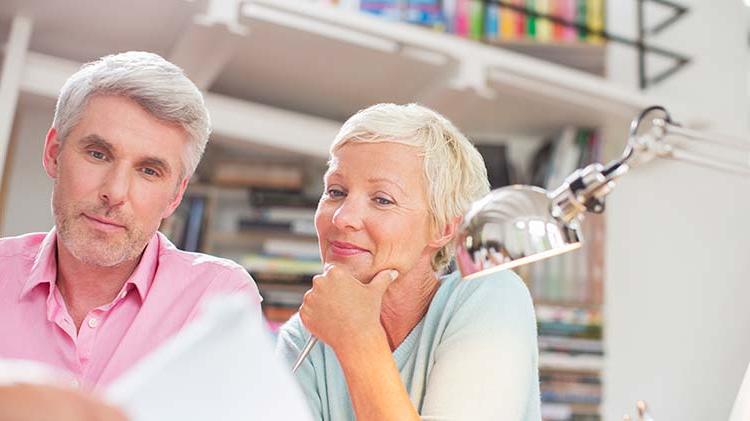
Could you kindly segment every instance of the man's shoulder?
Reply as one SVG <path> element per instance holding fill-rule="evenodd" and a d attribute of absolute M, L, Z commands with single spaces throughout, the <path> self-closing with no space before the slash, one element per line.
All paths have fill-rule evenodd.
<path fill-rule="evenodd" d="M 171 273 L 180 273 L 186 275 L 185 279 L 192 281 L 197 280 L 210 283 L 217 279 L 226 286 L 233 287 L 240 287 L 245 284 L 254 282 L 245 268 L 232 260 L 203 253 L 191 252 L 180 250 L 163 237 L 161 243 L 159 255 L 159 270 Z"/>
<path fill-rule="evenodd" d="M 34 258 L 38 252 L 41 245 L 48 233 L 30 233 L 11 237 L 4 237 L 0 238 L 0 258 Z"/>
<path fill-rule="evenodd" d="M 174 248 L 164 252 L 160 256 L 160 264 L 167 262 L 172 265 L 188 268 L 192 271 L 244 271 L 245 269 L 237 263 L 229 259 L 215 256 L 209 254 L 194 252 L 188 252 Z"/>

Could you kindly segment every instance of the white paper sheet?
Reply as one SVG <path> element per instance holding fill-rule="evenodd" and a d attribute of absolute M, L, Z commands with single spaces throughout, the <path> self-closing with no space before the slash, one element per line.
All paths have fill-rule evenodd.
<path fill-rule="evenodd" d="M 729 421 L 745 421 L 750 420 L 750 365 L 749 365 L 738 393 L 730 417 Z"/>
<path fill-rule="evenodd" d="M 178 421 L 311 420 L 306 403 L 288 368 L 275 358 L 271 341 L 258 315 L 253 312 L 244 296 L 221 296 L 209 301 L 201 316 L 166 343 L 110 385 L 105 395 L 108 400 L 124 409 L 133 421 Z"/>

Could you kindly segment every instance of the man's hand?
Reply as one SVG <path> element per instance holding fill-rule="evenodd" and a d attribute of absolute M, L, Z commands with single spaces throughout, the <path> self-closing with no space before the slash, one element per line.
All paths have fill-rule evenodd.
<path fill-rule="evenodd" d="M 127 419 L 123 412 L 117 408 L 108 405 L 90 396 L 76 390 L 47 386 L 23 384 L 8 386 L 0 386 L 0 421 L 126 421 Z"/>

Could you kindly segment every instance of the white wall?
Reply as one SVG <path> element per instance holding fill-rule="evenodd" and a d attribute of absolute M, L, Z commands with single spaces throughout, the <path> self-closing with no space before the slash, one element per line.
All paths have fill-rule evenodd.
<path fill-rule="evenodd" d="M 50 206 L 52 183 L 44 171 L 42 165 L 42 153 L 45 135 L 51 123 L 54 109 L 51 104 L 22 101 L 17 112 L 14 130 L 13 154 L 8 156 L 7 164 L 10 170 L 10 176 L 7 188 L 5 213 L 0 230 L 0 236 L 11 236 L 29 232 L 48 231 L 54 224 Z"/>
<path fill-rule="evenodd" d="M 636 399 L 647 399 L 657 420 L 703 421 L 727 419 L 745 369 L 750 360 L 750 310 L 746 303 L 750 293 L 749 273 L 750 227 L 750 180 L 666 161 L 658 161 L 635 170 L 622 179 L 608 203 L 607 270 L 605 311 L 607 358 L 604 414 L 607 421 L 621 420 L 624 413 L 633 414 Z M 658 37 L 656 43 L 688 54 L 695 60 L 688 67 L 647 92 L 664 98 L 676 119 L 687 119 L 687 123 L 708 122 L 706 129 L 748 137 L 748 89 L 747 11 L 740 0 L 680 0 L 691 8 L 690 15 Z M 610 77 L 627 86 L 636 86 L 634 54 L 615 47 L 609 63 Z M 634 34 L 635 25 L 634 2 L 610 1 L 609 24 L 613 32 Z"/>

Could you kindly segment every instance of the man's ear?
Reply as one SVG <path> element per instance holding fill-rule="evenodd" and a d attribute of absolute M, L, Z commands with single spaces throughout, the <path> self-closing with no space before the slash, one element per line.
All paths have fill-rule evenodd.
<path fill-rule="evenodd" d="M 461 216 L 456 216 L 450 220 L 443 228 L 443 229 L 429 244 L 431 246 L 437 249 L 439 249 L 446 245 L 448 242 L 452 241 L 455 236 L 462 218 Z"/>
<path fill-rule="evenodd" d="M 162 215 L 162 219 L 165 219 L 172 215 L 177 208 L 181 202 L 188 185 L 190 178 L 189 176 L 185 176 L 181 181 L 174 199 L 165 210 Z"/>
<path fill-rule="evenodd" d="M 58 170 L 58 157 L 61 151 L 62 147 L 61 141 L 55 128 L 50 128 L 46 136 L 43 154 L 43 167 L 50 178 L 57 178 Z"/>

